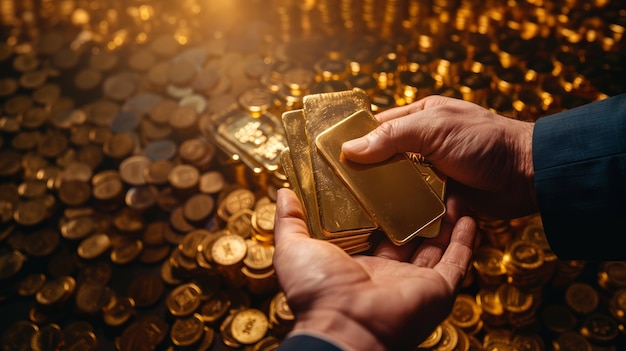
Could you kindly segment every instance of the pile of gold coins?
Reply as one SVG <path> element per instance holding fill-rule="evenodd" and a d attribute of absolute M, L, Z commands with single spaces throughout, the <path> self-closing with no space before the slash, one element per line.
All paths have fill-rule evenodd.
<path fill-rule="evenodd" d="M 276 189 L 289 186 L 279 156 L 288 143 L 280 121 L 282 114 L 302 109 L 305 95 L 360 89 L 368 95 L 373 113 L 403 105 L 433 93 L 469 100 L 511 118 L 531 120 L 625 91 L 624 80 L 626 9 L 621 0 L 583 1 L 494 0 L 485 2 L 433 0 L 250 0 L 212 1 L 0 0 L 0 210 L 0 327 L 3 350 L 275 350 L 293 326 L 294 317 L 276 279 L 273 264 L 273 232 Z M 471 271 L 450 316 L 420 345 L 419 350 L 567 350 L 608 351 L 625 349 L 626 262 L 560 262 L 548 248 L 538 216 L 511 220 L 480 218 L 481 233 Z"/>

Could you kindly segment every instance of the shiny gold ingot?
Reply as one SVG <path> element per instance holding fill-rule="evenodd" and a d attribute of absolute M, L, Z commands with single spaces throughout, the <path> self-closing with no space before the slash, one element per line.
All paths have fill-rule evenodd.
<path fill-rule="evenodd" d="M 316 151 L 316 139 L 318 135 L 349 115 L 361 109 L 369 110 L 370 106 L 369 97 L 361 90 L 355 89 L 351 91 L 305 96 L 303 109 L 305 121 L 305 127 L 308 143 L 308 150 L 310 150 L 314 189 L 319 210 L 320 221 L 323 232 L 328 236 L 333 237 L 346 232 L 353 233 L 361 233 L 372 231 L 375 227 L 371 220 L 351 194 L 320 155 Z"/>
<path fill-rule="evenodd" d="M 369 214 L 374 222 L 384 231 L 394 244 L 400 245 L 405 243 L 417 236 L 423 235 L 422 230 L 445 214 L 444 204 L 406 155 L 396 155 L 381 163 L 374 165 L 363 165 L 352 163 L 342 157 L 341 148 L 343 142 L 362 136 L 377 127 L 379 123 L 369 111 L 361 110 L 320 134 L 316 139 L 316 145 L 319 151 Z M 390 209 L 389 204 L 398 203 Z"/>

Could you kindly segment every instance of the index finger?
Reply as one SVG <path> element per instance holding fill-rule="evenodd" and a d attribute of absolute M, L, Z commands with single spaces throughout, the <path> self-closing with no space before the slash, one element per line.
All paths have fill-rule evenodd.
<path fill-rule="evenodd" d="M 408 105 L 401 106 L 392 108 L 379 113 L 375 115 L 375 116 L 380 123 L 411 114 L 421 111 L 429 107 L 440 105 L 444 105 L 454 101 L 458 99 L 456 99 L 437 95 L 432 95 L 421 99 Z"/>

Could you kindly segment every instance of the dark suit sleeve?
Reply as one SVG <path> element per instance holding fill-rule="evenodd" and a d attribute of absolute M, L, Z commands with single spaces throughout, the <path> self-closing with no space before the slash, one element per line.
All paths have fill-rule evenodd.
<path fill-rule="evenodd" d="M 535 124 L 533 136 L 533 158 L 535 174 L 534 181 L 538 204 L 547 238 L 552 249 L 559 259 L 598 260 L 626 260 L 626 248 L 620 244 L 625 233 L 626 213 L 626 93 L 617 96 L 538 119 Z"/>
<path fill-rule="evenodd" d="M 281 343 L 277 351 L 343 351 L 341 349 L 331 343 L 311 335 L 303 334 L 297 334 L 289 336 L 284 340 Z"/>

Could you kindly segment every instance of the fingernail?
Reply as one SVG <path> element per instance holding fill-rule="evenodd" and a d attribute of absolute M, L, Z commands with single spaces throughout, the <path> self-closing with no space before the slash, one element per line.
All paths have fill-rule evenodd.
<path fill-rule="evenodd" d="M 355 153 L 360 153 L 366 150 L 369 146 L 369 142 L 367 138 L 362 137 L 360 138 L 359 138 L 347 141 L 343 144 L 343 148 L 346 149 L 351 149 L 349 150 Z"/>

